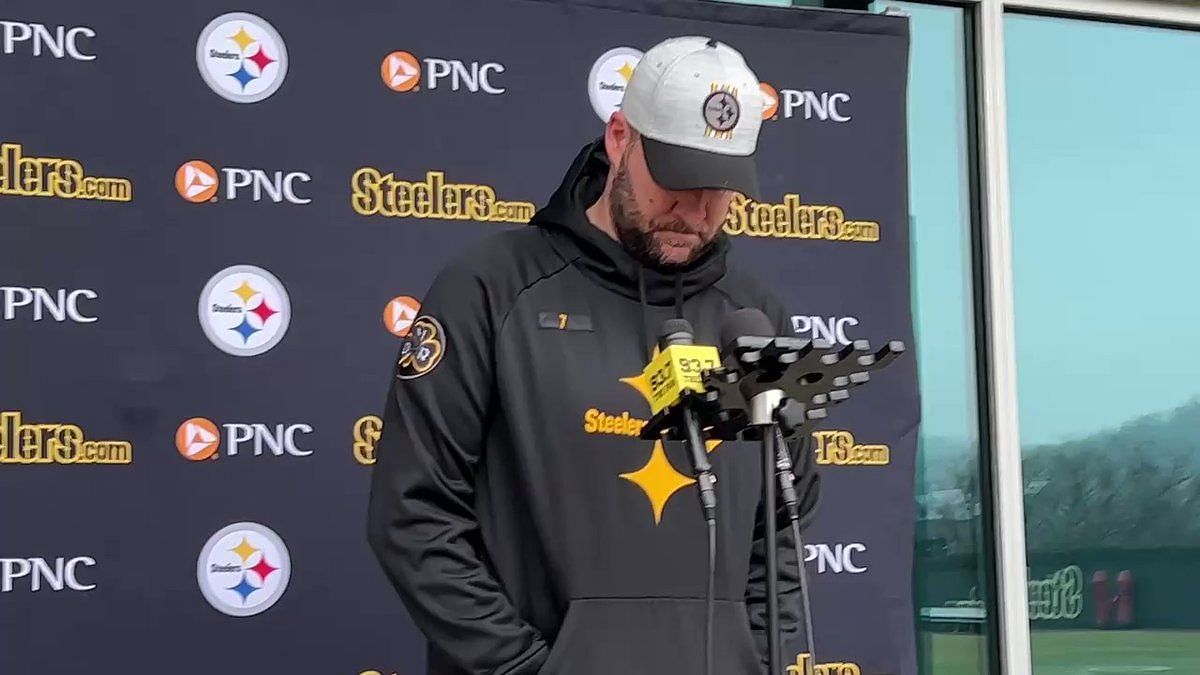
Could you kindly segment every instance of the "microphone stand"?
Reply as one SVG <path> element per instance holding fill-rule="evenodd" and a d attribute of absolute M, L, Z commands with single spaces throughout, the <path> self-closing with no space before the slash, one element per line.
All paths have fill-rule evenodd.
<path fill-rule="evenodd" d="M 795 541 L 805 615 L 807 644 L 811 666 L 816 665 L 806 576 L 799 530 L 799 507 L 794 488 L 791 460 L 784 438 L 799 435 L 802 439 L 810 435 L 815 425 L 828 416 L 828 408 L 850 399 L 849 389 L 865 384 L 871 379 L 869 371 L 885 367 L 906 351 L 903 341 L 893 340 L 874 353 L 866 339 L 834 348 L 828 342 L 784 337 L 739 337 L 726 347 L 723 366 L 703 373 L 704 392 L 688 393 L 688 408 L 709 438 L 726 440 L 753 439 L 761 440 L 766 563 L 768 658 L 771 675 L 782 673 L 781 643 L 779 627 L 778 534 L 775 524 L 778 499 L 776 480 L 787 507 Z M 693 435 L 674 410 L 665 410 L 653 416 L 640 435 L 644 438 L 666 437 L 693 440 L 692 447 L 697 447 Z"/>
<path fill-rule="evenodd" d="M 776 489 L 773 479 L 776 434 L 773 427 L 763 431 L 762 445 L 764 500 L 765 549 L 767 553 L 767 601 L 769 673 L 781 673 L 782 657 L 779 630 L 778 548 L 776 524 Z"/>
<path fill-rule="evenodd" d="M 753 395 L 750 400 L 749 424 L 755 428 L 761 439 L 766 566 L 767 615 L 768 673 L 776 674 L 781 673 L 782 649 L 779 632 L 778 545 L 778 535 L 776 527 L 777 493 L 774 480 L 777 460 L 777 450 L 776 445 L 778 429 L 775 413 L 784 397 L 782 389 L 769 389 Z"/>
<path fill-rule="evenodd" d="M 816 662 L 807 579 L 799 528 L 799 503 L 795 492 L 791 458 L 784 437 L 796 435 L 807 437 L 817 422 L 827 417 L 827 408 L 849 399 L 849 388 L 863 385 L 871 379 L 868 371 L 882 368 L 906 351 L 902 341 L 892 341 L 873 354 L 866 339 L 834 349 L 827 342 L 788 338 L 741 337 L 730 343 L 724 367 L 704 373 L 705 392 L 702 397 L 722 434 L 727 436 L 743 423 L 761 440 L 762 447 L 766 564 L 768 672 L 775 675 L 782 672 L 781 643 L 779 628 L 778 540 L 776 526 L 777 490 L 782 492 L 794 535 L 810 663 L 815 670 Z M 739 409 L 748 414 L 739 417 Z"/>

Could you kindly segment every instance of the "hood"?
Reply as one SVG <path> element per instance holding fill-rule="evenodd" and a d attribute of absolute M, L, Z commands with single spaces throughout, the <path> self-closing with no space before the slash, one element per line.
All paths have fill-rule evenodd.
<path fill-rule="evenodd" d="M 699 259 L 685 267 L 669 269 L 643 265 L 627 253 L 619 243 L 593 225 L 586 216 L 586 211 L 602 194 L 610 167 L 601 137 L 585 146 L 576 157 L 563 181 L 546 206 L 535 214 L 530 224 L 546 231 L 560 254 L 572 261 L 598 283 L 613 291 L 648 304 L 658 306 L 681 305 L 683 300 L 708 288 L 724 276 L 726 269 L 726 257 L 730 246 L 727 234 L 719 234 L 712 247 Z"/>

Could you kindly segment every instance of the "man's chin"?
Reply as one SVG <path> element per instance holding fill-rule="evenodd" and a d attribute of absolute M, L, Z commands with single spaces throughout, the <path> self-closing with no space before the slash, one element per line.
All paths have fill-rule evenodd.
<path fill-rule="evenodd" d="M 699 248 L 694 246 L 671 246 L 666 245 L 658 247 L 656 256 L 660 266 L 671 268 L 684 266 L 693 261 L 697 256 Z"/>
<path fill-rule="evenodd" d="M 667 267 L 674 267 L 686 265 L 696 258 L 703 247 L 697 237 L 693 235 L 674 233 L 660 233 L 655 236 L 656 254 L 660 265 Z"/>

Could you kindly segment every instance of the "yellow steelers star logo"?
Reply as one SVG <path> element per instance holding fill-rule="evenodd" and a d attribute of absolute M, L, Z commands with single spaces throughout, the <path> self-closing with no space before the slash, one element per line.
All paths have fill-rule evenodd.
<path fill-rule="evenodd" d="M 651 392 L 649 383 L 643 373 L 638 375 L 619 379 L 619 381 L 628 385 L 635 389 L 649 403 L 651 396 Z"/>
<path fill-rule="evenodd" d="M 241 543 L 237 546 L 231 549 L 235 553 L 242 559 L 244 564 L 254 553 L 260 551 L 249 543 L 247 538 L 244 535 Z"/>
<path fill-rule="evenodd" d="M 617 71 L 624 79 L 627 83 L 631 79 L 634 68 L 630 64 L 627 60 Z"/>
<path fill-rule="evenodd" d="M 655 441 L 650 459 L 645 466 L 634 472 L 620 474 L 621 477 L 632 482 L 642 489 L 650 500 L 656 525 L 660 523 L 666 503 L 675 492 L 697 481 L 680 473 L 673 467 L 666 456 L 662 441 Z"/>
<path fill-rule="evenodd" d="M 256 41 L 250 34 L 245 31 L 244 26 L 239 28 L 239 31 L 234 35 L 228 38 L 236 42 L 243 53 L 249 45 Z"/>
<path fill-rule="evenodd" d="M 656 525 L 661 523 L 662 514 L 669 499 L 681 489 L 695 483 L 694 479 L 678 471 L 666 456 L 663 441 L 657 439 L 654 443 L 650 457 L 645 465 L 636 471 L 620 474 L 620 477 L 630 481 L 643 490 L 651 504 Z M 640 393 L 649 405 L 650 395 L 650 386 L 644 375 L 640 374 L 632 377 L 620 378 L 619 381 L 628 385 Z M 706 450 L 710 453 L 720 444 L 721 440 L 706 440 Z"/>
<path fill-rule="evenodd" d="M 244 279 L 240 286 L 232 291 L 230 291 L 241 298 L 244 304 L 248 304 L 249 300 L 259 292 L 249 285 Z"/>

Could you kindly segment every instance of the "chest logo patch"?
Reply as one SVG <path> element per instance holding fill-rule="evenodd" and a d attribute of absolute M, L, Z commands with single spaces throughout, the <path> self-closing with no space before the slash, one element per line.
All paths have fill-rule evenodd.
<path fill-rule="evenodd" d="M 677 470 L 672 464 L 667 456 L 663 440 L 654 440 L 648 461 L 642 467 L 634 471 L 619 474 L 620 477 L 637 485 L 649 499 L 655 524 L 660 525 L 667 501 L 682 489 L 696 483 L 695 479 Z M 642 395 L 649 407 L 651 395 L 651 389 L 643 374 L 630 377 L 620 378 L 621 382 L 632 387 Z M 710 453 L 722 442 L 719 440 L 706 440 L 707 451 Z"/>

